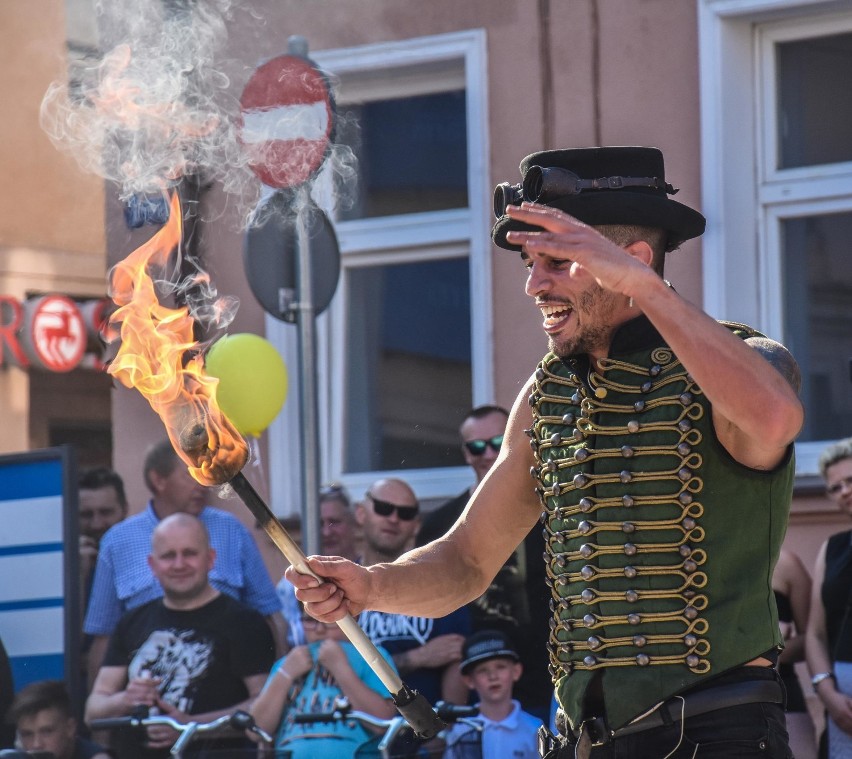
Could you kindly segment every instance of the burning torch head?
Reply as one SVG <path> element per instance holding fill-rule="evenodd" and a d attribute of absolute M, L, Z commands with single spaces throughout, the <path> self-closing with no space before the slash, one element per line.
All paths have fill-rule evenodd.
<path fill-rule="evenodd" d="M 188 466 L 191 475 L 200 483 L 207 486 L 213 486 L 225 484 L 241 471 L 248 459 L 248 445 L 226 417 L 220 415 L 215 424 L 211 425 L 210 416 L 199 414 L 199 416 L 183 426 L 176 436 L 170 435 L 175 449 Z"/>

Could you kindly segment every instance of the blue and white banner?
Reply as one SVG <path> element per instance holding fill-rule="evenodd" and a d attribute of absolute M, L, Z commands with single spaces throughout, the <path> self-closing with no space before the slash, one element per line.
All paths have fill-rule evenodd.
<path fill-rule="evenodd" d="M 16 690 L 31 682 L 44 679 L 65 679 L 74 693 L 78 669 L 79 631 L 77 560 L 77 509 L 76 476 L 69 449 L 63 447 L 0 457 L 0 637 L 10 659 Z"/>

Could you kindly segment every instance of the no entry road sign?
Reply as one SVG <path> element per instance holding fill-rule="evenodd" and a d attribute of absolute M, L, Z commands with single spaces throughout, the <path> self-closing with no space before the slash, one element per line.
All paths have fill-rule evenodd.
<path fill-rule="evenodd" d="M 310 60 L 294 55 L 281 55 L 258 67 L 247 83 L 240 99 L 242 114 L 241 140 L 248 155 L 251 168 L 264 184 L 277 189 L 296 187 L 311 178 L 320 168 L 328 152 L 334 130 L 334 104 L 327 80 Z"/>

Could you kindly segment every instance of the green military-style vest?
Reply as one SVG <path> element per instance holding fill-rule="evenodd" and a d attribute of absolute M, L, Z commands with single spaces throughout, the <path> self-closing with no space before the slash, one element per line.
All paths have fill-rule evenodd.
<path fill-rule="evenodd" d="M 734 461 L 715 437 L 709 401 L 647 319 L 641 317 L 624 325 L 615 336 L 610 356 L 594 371 L 584 355 L 563 360 L 550 353 L 537 368 L 530 398 L 534 422 L 529 434 L 537 463 L 532 472 L 542 501 L 548 582 L 552 592 L 549 649 L 551 670 L 560 706 L 574 729 L 589 715 L 584 713 L 584 695 L 594 675 L 601 673 L 606 714 L 610 728 L 615 730 L 667 699 L 709 677 L 746 662 L 782 644 L 770 580 L 786 527 L 794 471 L 792 446 L 784 462 L 772 471 L 755 471 Z M 726 324 L 741 337 L 759 334 L 742 325 Z"/>

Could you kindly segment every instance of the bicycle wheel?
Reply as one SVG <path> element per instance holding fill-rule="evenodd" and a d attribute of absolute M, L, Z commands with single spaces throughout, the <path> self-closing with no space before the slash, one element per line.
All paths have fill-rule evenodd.
<path fill-rule="evenodd" d="M 452 742 L 444 748 L 443 752 L 432 755 L 429 755 L 430 759 L 434 756 L 437 759 L 483 759 L 482 746 L 482 730 L 471 727 L 459 735 L 456 731 L 452 737 Z"/>

